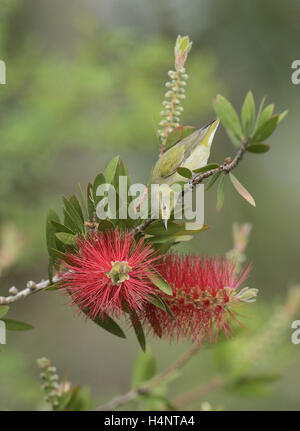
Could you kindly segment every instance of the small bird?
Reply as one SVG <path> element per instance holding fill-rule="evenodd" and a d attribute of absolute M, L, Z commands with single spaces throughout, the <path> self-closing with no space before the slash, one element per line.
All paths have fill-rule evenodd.
<path fill-rule="evenodd" d="M 152 184 L 164 184 L 169 188 L 174 184 L 180 182 L 188 182 L 188 179 L 180 175 L 176 170 L 180 167 L 185 167 L 192 171 L 206 165 L 210 154 L 211 145 L 216 131 L 219 124 L 219 120 L 215 120 L 207 125 L 197 130 L 167 150 L 158 160 L 153 170 L 152 179 Z M 178 193 L 171 192 L 172 197 L 167 199 L 164 197 L 165 193 L 161 193 L 159 205 L 160 207 L 160 216 L 163 221 L 166 228 L 168 219 L 170 218 L 170 214 L 176 203 L 178 198 Z"/>

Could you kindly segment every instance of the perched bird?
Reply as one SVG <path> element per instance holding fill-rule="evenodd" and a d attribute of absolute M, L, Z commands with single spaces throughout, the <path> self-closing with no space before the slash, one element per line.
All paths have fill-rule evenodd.
<path fill-rule="evenodd" d="M 180 182 L 188 182 L 188 179 L 180 175 L 176 170 L 180 167 L 185 167 L 192 171 L 206 165 L 210 154 L 210 150 L 213 139 L 220 120 L 215 120 L 207 125 L 197 130 L 167 150 L 158 160 L 153 170 L 152 179 L 152 184 L 166 185 L 165 190 L 174 184 Z M 160 217 L 163 221 L 167 229 L 167 222 L 178 198 L 178 194 L 171 192 L 171 198 L 165 199 L 166 193 L 161 193 L 159 205 L 160 207 Z"/>

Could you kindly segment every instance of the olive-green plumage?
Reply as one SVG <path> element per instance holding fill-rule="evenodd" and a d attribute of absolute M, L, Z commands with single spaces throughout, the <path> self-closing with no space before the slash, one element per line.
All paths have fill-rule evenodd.
<path fill-rule="evenodd" d="M 168 186 L 178 182 L 188 182 L 188 179 L 182 176 L 177 172 L 177 168 L 181 167 L 185 167 L 192 171 L 206 165 L 210 154 L 210 150 L 214 135 L 220 121 L 216 120 L 206 126 L 193 132 L 193 133 L 176 144 L 164 153 L 158 160 L 153 170 L 152 179 L 152 184 L 165 184 Z M 160 200 L 160 216 L 165 222 L 168 218 L 177 200 L 173 193 L 173 197 L 171 200 L 171 205 L 165 202 L 162 196 Z"/>
<path fill-rule="evenodd" d="M 209 157 L 211 144 L 219 122 L 218 120 L 217 120 L 204 127 L 195 131 L 193 133 L 176 144 L 164 153 L 158 160 L 153 170 L 152 179 L 152 183 L 159 184 L 165 183 L 169 185 L 179 181 L 185 181 L 187 180 L 175 171 L 179 167 L 185 167 L 192 170 L 205 166 Z"/>

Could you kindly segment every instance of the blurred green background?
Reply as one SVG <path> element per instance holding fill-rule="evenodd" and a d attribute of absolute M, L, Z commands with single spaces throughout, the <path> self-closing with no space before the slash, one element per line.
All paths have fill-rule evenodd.
<path fill-rule="evenodd" d="M 275 103 L 277 113 L 289 108 L 289 114 L 271 139 L 271 152 L 261 156 L 249 155 L 236 171 L 239 178 L 256 198 L 257 208 L 252 208 L 228 186 L 222 213 L 215 214 L 215 190 L 206 193 L 205 222 L 213 227 L 182 248 L 200 254 L 222 254 L 231 248 L 231 222 L 252 222 L 253 228 L 247 255 L 254 265 L 248 285 L 260 289 L 259 304 L 252 306 L 245 323 L 249 327 L 259 312 L 262 324 L 274 303 L 283 303 L 288 287 L 300 281 L 299 262 L 299 215 L 300 211 L 299 188 L 299 111 L 300 87 L 291 83 L 291 62 L 299 57 L 300 27 L 300 3 L 296 0 L 228 0 L 224 2 L 216 0 L 51 0 L 2 0 L 0 8 L 0 58 L 7 63 L 7 84 L 0 87 L 0 223 L 5 237 L 19 246 L 13 247 L 0 281 L 0 294 L 5 295 L 12 284 L 20 288 L 30 279 L 38 281 L 47 275 L 47 256 L 44 235 L 45 217 L 49 206 L 59 211 L 62 195 L 70 195 L 77 191 L 78 181 L 85 187 L 117 152 L 128 166 L 133 181 L 146 182 L 159 151 L 155 134 L 168 71 L 173 65 L 173 45 L 177 34 L 189 34 L 194 44 L 186 66 L 189 77 L 183 123 L 200 127 L 213 117 L 211 100 L 218 93 L 225 94 L 239 110 L 247 90 L 252 88 L 257 104 L 265 94 L 269 103 Z M 91 385 L 92 395 L 101 401 L 116 393 L 126 391 L 130 383 L 130 370 L 139 347 L 132 335 L 125 341 L 114 338 L 94 325 L 76 317 L 62 296 L 55 292 L 35 296 L 12 306 L 11 316 L 34 324 L 35 330 L 25 333 L 9 333 L 6 347 L 1 345 L 0 364 L 0 409 L 30 409 L 43 408 L 35 358 L 47 355 L 57 366 L 62 377 L 65 373 L 73 382 Z M 274 394 L 267 398 L 230 395 L 220 392 L 207 396 L 207 400 L 226 409 L 299 409 L 299 372 L 300 346 L 292 346 L 292 359 L 284 369 L 283 377 L 274 387 Z M 185 375 L 172 384 L 171 391 L 174 395 L 214 373 L 209 351 L 193 360 Z M 150 342 L 162 368 L 187 347 L 182 345 L 170 346 L 162 342 Z M 215 139 L 210 160 L 219 162 L 235 152 L 224 132 L 219 130 Z M 290 344 L 290 331 L 287 327 L 285 343 Z"/>

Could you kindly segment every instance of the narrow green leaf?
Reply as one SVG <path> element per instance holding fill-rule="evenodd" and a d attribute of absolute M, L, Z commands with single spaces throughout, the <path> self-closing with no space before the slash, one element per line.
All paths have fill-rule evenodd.
<path fill-rule="evenodd" d="M 24 322 L 11 319 L 2 319 L 6 326 L 6 330 L 15 331 L 23 331 L 30 330 L 34 328 L 33 326 L 29 324 Z"/>
<path fill-rule="evenodd" d="M 278 123 L 278 115 L 276 115 L 269 118 L 269 119 L 259 126 L 254 135 L 251 141 L 252 143 L 261 142 L 265 141 L 274 131 L 275 130 Z"/>
<path fill-rule="evenodd" d="M 206 190 L 209 190 L 214 184 L 220 176 L 221 175 L 221 171 L 217 171 L 219 172 L 214 173 L 211 177 L 209 181 L 206 186 Z"/>
<path fill-rule="evenodd" d="M 241 147 L 241 139 L 236 136 L 231 130 L 227 129 L 226 128 L 226 132 L 228 136 L 231 141 L 237 148 Z"/>
<path fill-rule="evenodd" d="M 159 296 L 160 295 L 149 294 L 148 297 L 149 303 L 150 301 L 153 305 L 166 312 L 175 320 L 175 317 L 170 308 L 164 299 Z"/>
<path fill-rule="evenodd" d="M 138 318 L 137 314 L 132 310 L 129 313 L 130 319 L 132 323 L 136 336 L 141 348 L 143 351 L 144 353 L 146 350 L 146 341 L 145 336 L 142 325 Z"/>
<path fill-rule="evenodd" d="M 219 212 L 223 206 L 225 194 L 224 196 L 224 188 L 226 177 L 227 176 L 223 175 L 220 180 L 218 185 L 217 194 L 217 201 L 216 208 L 217 212 Z"/>
<path fill-rule="evenodd" d="M 126 338 L 126 336 L 123 331 L 117 323 L 105 313 L 104 313 L 102 317 L 98 317 L 94 319 L 91 318 L 92 321 L 104 329 L 112 334 L 121 338 Z"/>
<path fill-rule="evenodd" d="M 51 249 L 56 246 L 55 233 L 55 229 L 52 222 L 54 221 L 58 222 L 60 221 L 59 217 L 55 211 L 51 209 L 50 209 L 47 216 L 46 227 L 46 241 L 49 255 L 51 256 Z"/>
<path fill-rule="evenodd" d="M 191 171 L 187 168 L 183 167 L 178 167 L 177 169 L 177 173 L 185 178 L 192 179 L 192 175 L 193 176 Z"/>
<path fill-rule="evenodd" d="M 56 240 L 55 235 L 56 230 L 52 223 L 53 221 L 54 220 L 58 222 L 60 221 L 59 217 L 55 211 L 51 209 L 50 209 L 47 216 L 46 225 L 46 241 L 49 257 L 48 274 L 50 282 L 52 282 L 52 280 L 54 272 L 55 260 L 55 256 L 52 250 L 53 248 L 57 248 Z"/>
<path fill-rule="evenodd" d="M 94 216 L 95 206 L 93 198 L 93 187 L 91 183 L 89 183 L 87 187 L 87 204 L 88 216 L 91 222 L 92 220 L 93 222 Z"/>
<path fill-rule="evenodd" d="M 251 91 L 249 91 L 246 96 L 242 107 L 241 114 L 242 123 L 245 133 L 246 137 L 250 136 L 251 133 L 253 129 L 255 120 L 255 104 L 253 95 Z"/>
<path fill-rule="evenodd" d="M 5 305 L 1 306 L 0 307 L 0 319 L 5 316 L 8 312 L 9 310 L 9 306 L 3 306 Z"/>
<path fill-rule="evenodd" d="M 257 114 L 255 125 L 255 130 L 257 129 L 258 123 L 261 113 L 263 109 L 266 98 L 266 96 L 264 96 L 261 101 L 259 107 Z"/>
<path fill-rule="evenodd" d="M 274 108 L 274 104 L 269 104 L 271 105 L 266 106 L 262 112 L 261 113 L 258 119 L 257 128 L 259 127 L 273 115 Z"/>
<path fill-rule="evenodd" d="M 215 169 L 219 167 L 219 164 L 212 163 L 210 164 L 209 164 L 200 168 L 193 170 L 193 173 L 200 173 L 207 172 L 207 171 Z"/>
<path fill-rule="evenodd" d="M 160 299 L 163 303 L 166 311 L 175 321 L 176 319 L 174 315 L 169 306 L 163 298 L 161 298 Z"/>
<path fill-rule="evenodd" d="M 239 139 L 242 139 L 243 134 L 239 118 L 235 110 L 231 104 L 226 98 L 221 95 L 217 95 L 216 99 L 213 102 L 214 109 L 223 126 L 227 129 L 231 130 Z"/>
<path fill-rule="evenodd" d="M 245 188 L 237 179 L 231 172 L 229 173 L 230 179 L 234 187 L 239 194 L 253 206 L 256 207 L 256 204 L 254 199 L 252 196 Z"/>
<path fill-rule="evenodd" d="M 78 213 L 76 209 L 74 208 L 73 204 L 64 197 L 63 196 L 63 201 L 65 206 L 65 210 L 69 217 L 71 218 L 73 226 L 76 228 L 76 232 L 83 233 L 84 233 L 84 226 L 82 217 Z"/>
<path fill-rule="evenodd" d="M 100 185 L 105 183 L 106 181 L 104 175 L 101 173 L 97 175 L 94 181 L 93 188 L 93 194 L 94 202 L 97 204 L 102 198 L 101 196 L 97 196 L 97 190 Z"/>
<path fill-rule="evenodd" d="M 65 262 L 69 264 L 70 265 L 74 266 L 74 264 L 69 258 L 66 254 L 56 249 L 52 249 L 54 254 L 55 254 L 56 258 Z"/>
<path fill-rule="evenodd" d="M 88 214 L 87 207 L 84 197 L 83 191 L 81 186 L 80 183 L 78 183 L 79 197 L 82 208 L 83 208 L 85 217 L 88 218 Z"/>
<path fill-rule="evenodd" d="M 132 387 L 135 388 L 139 387 L 143 383 L 149 380 L 155 376 L 157 370 L 156 361 L 154 357 L 151 353 L 149 349 L 145 353 L 139 352 L 133 368 L 132 375 Z"/>
<path fill-rule="evenodd" d="M 119 156 L 117 156 L 111 160 L 107 166 L 105 170 L 105 175 L 106 183 L 107 183 L 111 184 L 113 181 L 115 176 L 119 161 Z"/>
<path fill-rule="evenodd" d="M 270 146 L 266 144 L 262 143 L 256 143 L 258 144 L 254 144 L 247 146 L 246 151 L 254 153 L 264 153 L 270 150 Z"/>
<path fill-rule="evenodd" d="M 83 211 L 81 207 L 80 203 L 78 199 L 75 195 L 72 195 L 70 199 L 69 200 L 70 202 L 73 206 L 79 216 L 80 216 L 82 223 L 84 223 L 84 218 Z"/>
<path fill-rule="evenodd" d="M 162 301 L 160 296 L 152 294 L 149 294 L 148 297 L 148 301 L 154 305 L 155 306 L 159 308 L 164 311 L 166 311 L 165 305 L 163 301 Z"/>
<path fill-rule="evenodd" d="M 173 295 L 172 289 L 163 277 L 157 274 L 153 274 L 149 276 L 149 277 L 153 284 L 157 287 L 163 292 L 168 295 Z"/>
<path fill-rule="evenodd" d="M 74 232 L 68 227 L 54 220 L 51 220 L 52 225 L 55 227 L 56 232 L 63 232 L 67 233 L 75 235 L 74 234 Z"/>
<path fill-rule="evenodd" d="M 279 124 L 284 118 L 285 118 L 288 113 L 288 110 L 283 111 L 279 116 L 278 121 Z"/>
<path fill-rule="evenodd" d="M 74 235 L 72 234 L 67 233 L 63 232 L 59 232 L 54 235 L 60 240 L 60 241 L 67 245 L 71 245 L 72 246 L 76 245 L 76 239 Z"/>

